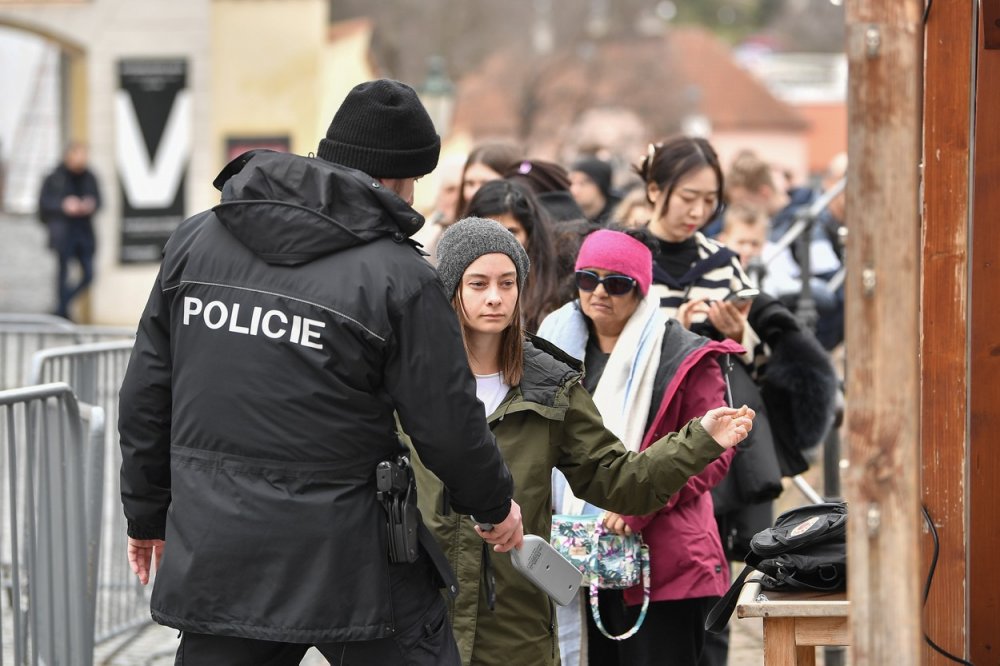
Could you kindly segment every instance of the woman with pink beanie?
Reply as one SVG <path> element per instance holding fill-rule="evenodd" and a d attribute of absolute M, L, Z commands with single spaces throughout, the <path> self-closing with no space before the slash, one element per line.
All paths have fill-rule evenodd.
<path fill-rule="evenodd" d="M 721 359 L 729 354 L 740 355 L 744 349 L 731 340 L 716 342 L 693 333 L 663 314 L 657 299 L 648 297 L 654 262 L 642 231 L 621 232 L 604 228 L 585 238 L 575 266 L 579 298 L 546 317 L 538 333 L 585 363 L 584 385 L 591 393 L 605 424 L 632 451 L 641 451 L 694 416 L 727 403 Z M 651 600 L 645 620 L 633 637 L 616 642 L 603 637 L 590 620 L 585 650 L 591 664 L 661 664 L 697 666 L 704 639 L 704 619 L 717 598 L 729 588 L 729 571 L 714 519 L 710 489 L 725 476 L 735 451 L 728 451 L 693 478 L 659 510 L 647 515 L 621 515 L 604 510 L 602 521 L 609 529 L 622 533 L 640 533 L 650 550 Z M 622 592 L 601 592 L 601 615 L 608 630 L 618 634 L 633 626 L 644 596 L 640 586 Z M 557 514 L 585 514 L 602 510 L 576 497 L 559 476 L 554 477 L 554 495 Z M 574 625 L 579 628 L 582 605 L 560 616 L 560 638 L 565 659 L 574 651 Z"/>

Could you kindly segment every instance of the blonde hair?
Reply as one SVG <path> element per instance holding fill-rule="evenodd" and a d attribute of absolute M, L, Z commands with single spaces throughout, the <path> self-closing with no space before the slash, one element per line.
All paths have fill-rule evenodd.
<path fill-rule="evenodd" d="M 770 222 L 766 213 L 762 210 L 756 207 L 741 203 L 728 205 L 723 215 L 723 220 L 722 233 L 727 234 L 738 224 L 750 227 L 756 227 L 761 226 L 766 229 L 770 227 Z"/>
<path fill-rule="evenodd" d="M 751 151 L 744 151 L 738 155 L 732 164 L 726 176 L 726 185 L 730 188 L 741 187 L 756 193 L 766 186 L 774 190 L 775 184 L 770 165 Z"/>
<path fill-rule="evenodd" d="M 525 337 L 522 320 L 519 290 L 511 322 L 501 334 L 501 340 L 498 363 L 500 371 L 505 382 L 511 387 L 519 385 L 523 377 L 524 367 L 524 355 L 523 344 Z M 462 337 L 467 359 L 471 357 L 467 331 L 469 324 L 461 294 L 462 294 L 461 282 L 452 299 L 452 305 L 458 315 Z"/>

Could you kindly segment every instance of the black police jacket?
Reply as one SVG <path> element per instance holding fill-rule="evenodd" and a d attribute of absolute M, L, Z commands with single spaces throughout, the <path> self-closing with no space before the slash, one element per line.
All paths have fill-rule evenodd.
<path fill-rule="evenodd" d="M 166 245 L 162 265 L 139 325 L 135 346 L 121 391 L 120 415 L 122 496 L 130 537 L 166 539 L 164 558 L 153 589 L 152 612 L 158 622 L 187 631 L 289 642 L 328 642 L 379 638 L 393 632 L 383 511 L 376 499 L 374 468 L 398 449 L 394 411 L 428 467 L 448 485 L 455 510 L 499 523 L 508 514 L 513 484 L 488 428 L 464 354 L 457 320 L 435 272 L 408 238 L 424 221 L 410 206 L 363 173 L 316 159 L 259 151 L 230 164 L 217 182 L 223 192 L 221 204 L 182 223 Z"/>

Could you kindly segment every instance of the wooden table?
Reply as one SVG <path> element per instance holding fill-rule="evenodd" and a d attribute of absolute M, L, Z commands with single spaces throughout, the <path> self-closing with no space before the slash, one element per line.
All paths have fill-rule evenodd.
<path fill-rule="evenodd" d="M 764 659 L 765 666 L 816 666 L 815 646 L 849 645 L 848 622 L 849 603 L 844 592 L 830 594 L 799 592 L 789 593 L 762 591 L 758 581 L 760 574 L 754 573 L 743 588 L 737 603 L 736 613 L 739 618 L 763 617 Z"/>

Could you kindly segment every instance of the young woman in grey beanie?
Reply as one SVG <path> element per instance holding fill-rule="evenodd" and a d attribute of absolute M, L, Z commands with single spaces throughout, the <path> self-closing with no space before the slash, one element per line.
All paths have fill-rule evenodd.
<path fill-rule="evenodd" d="M 614 511 L 644 513 L 657 510 L 694 475 L 722 453 L 744 439 L 752 426 L 753 411 L 722 407 L 692 421 L 639 454 L 627 452 L 623 444 L 606 429 L 588 392 L 581 386 L 582 365 L 551 344 L 522 330 L 520 296 L 529 272 L 529 258 L 514 236 L 492 219 L 465 218 L 446 230 L 438 245 L 439 275 L 459 319 L 469 363 L 477 382 L 477 390 L 498 445 L 512 473 L 526 531 L 547 537 L 551 527 L 551 475 L 554 468 L 561 470 L 577 495 Z M 426 523 L 441 544 L 459 578 L 459 594 L 450 604 L 450 613 L 463 664 L 556 664 L 559 660 L 554 608 L 548 597 L 514 569 L 507 555 L 490 553 L 478 535 L 479 529 L 469 517 L 450 512 L 442 483 L 416 459 L 420 511 Z"/>

